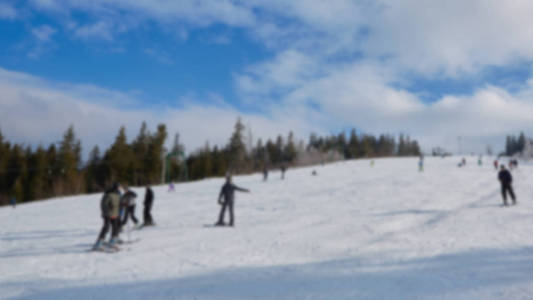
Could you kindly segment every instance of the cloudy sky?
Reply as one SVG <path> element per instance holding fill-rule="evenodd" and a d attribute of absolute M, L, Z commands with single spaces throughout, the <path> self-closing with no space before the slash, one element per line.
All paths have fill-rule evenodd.
<path fill-rule="evenodd" d="M 426 152 L 436 145 L 457 152 L 459 135 L 462 151 L 484 151 L 488 144 L 496 150 L 502 149 L 506 134 L 533 133 L 533 1 L 459 0 L 436 1 L 394 0 L 269 0 L 179 0 L 91 0 L 2 0 L 0 4 L 0 130 L 9 140 L 32 145 L 57 142 L 69 125 L 73 125 L 87 152 L 94 144 L 105 148 L 113 141 L 121 125 L 125 125 L 130 139 L 137 134 L 143 119 L 153 131 L 159 122 L 167 123 L 170 137 L 179 132 L 189 152 L 208 141 L 212 144 L 226 144 L 238 115 L 257 137 L 273 138 L 280 133 L 286 136 L 291 129 L 300 139 L 307 139 L 310 133 L 329 134 L 352 128 L 365 133 L 406 133 L 418 139 Z"/>

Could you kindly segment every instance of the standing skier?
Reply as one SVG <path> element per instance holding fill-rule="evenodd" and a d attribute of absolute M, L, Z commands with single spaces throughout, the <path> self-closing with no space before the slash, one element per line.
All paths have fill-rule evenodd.
<path fill-rule="evenodd" d="M 145 196 L 144 205 L 144 210 L 143 217 L 144 221 L 143 226 L 148 226 L 155 225 L 153 221 L 153 219 L 151 213 L 152 205 L 153 207 L 154 194 L 150 186 L 146 186 Z"/>
<path fill-rule="evenodd" d="M 116 181 L 109 190 L 105 192 L 101 200 L 100 206 L 103 220 L 103 225 L 101 231 L 95 244 L 93 247 L 93 250 L 103 250 L 103 243 L 109 229 L 111 226 L 111 238 L 109 243 L 112 248 L 116 246 L 119 227 L 120 225 L 119 213 L 120 199 L 120 191 L 121 185 Z"/>
<path fill-rule="evenodd" d="M 283 164 L 281 166 L 281 179 L 283 180 L 285 176 L 286 166 L 287 165 Z"/>
<path fill-rule="evenodd" d="M 266 165 L 263 168 L 263 181 L 267 181 L 268 177 L 268 169 Z"/>
<path fill-rule="evenodd" d="M 424 170 L 424 157 L 421 155 L 419 159 L 418 165 L 419 169 L 419 172 L 423 172 Z"/>
<path fill-rule="evenodd" d="M 496 171 L 498 169 L 499 163 L 497 159 L 495 160 L 494 160 L 493 164 Z"/>
<path fill-rule="evenodd" d="M 137 218 L 135 216 L 136 199 L 137 195 L 136 193 L 128 189 L 126 189 L 126 193 L 122 196 L 121 201 L 123 204 L 124 214 L 123 218 L 121 222 L 121 226 L 124 226 L 127 222 L 129 216 L 131 216 L 132 221 L 134 222 L 135 226 L 137 226 L 138 222 Z"/>
<path fill-rule="evenodd" d="M 234 226 L 234 214 L 233 210 L 234 204 L 234 196 L 235 190 L 246 192 L 251 192 L 247 189 L 238 187 L 232 183 L 231 175 L 227 175 L 225 184 L 222 187 L 219 195 L 218 202 L 222 206 L 220 212 L 218 221 L 214 224 L 217 226 L 224 226 L 224 217 L 226 206 L 229 210 L 230 217 L 229 226 Z"/>
<path fill-rule="evenodd" d="M 504 206 L 508 206 L 507 199 L 507 193 L 509 193 L 513 202 L 513 206 L 514 205 L 516 204 L 516 200 L 514 192 L 511 183 L 512 185 L 512 177 L 510 172 L 509 171 L 505 169 L 505 165 L 501 163 L 500 171 L 498 175 L 498 178 L 501 184 L 501 191 L 504 203 Z"/>
<path fill-rule="evenodd" d="M 10 200 L 10 203 L 14 209 L 16 206 L 16 197 L 14 196 L 12 196 Z"/>

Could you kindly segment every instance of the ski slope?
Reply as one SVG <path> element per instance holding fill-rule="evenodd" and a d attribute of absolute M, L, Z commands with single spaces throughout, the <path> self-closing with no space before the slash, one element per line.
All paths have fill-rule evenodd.
<path fill-rule="evenodd" d="M 203 227 L 215 222 L 220 208 L 215 202 L 224 179 L 220 178 L 176 185 L 176 192 L 168 193 L 166 186 L 154 187 L 155 198 L 153 216 L 158 226 L 121 234 L 122 239 L 140 239 L 139 242 L 123 246 L 123 251 L 112 254 L 86 252 L 94 242 L 101 227 L 99 204 L 101 194 L 59 198 L 31 204 L 0 208 L 0 299 L 362 299 L 533 299 L 533 177 L 533 165 L 521 165 L 513 173 L 518 206 L 503 207 L 495 172 L 488 158 L 482 167 L 476 165 L 477 158 L 469 157 L 467 167 L 457 168 L 459 157 L 425 159 L 425 172 L 417 172 L 418 158 L 377 159 L 372 168 L 368 160 L 355 160 L 308 168 L 289 169 L 284 180 L 280 180 L 280 172 L 270 172 L 268 181 L 263 183 L 261 174 L 234 177 L 234 184 L 251 189 L 251 193 L 236 193 L 236 228 Z M 139 195 L 136 216 L 142 217 L 143 188 L 134 189 Z M 310 176 L 313 169 L 318 172 L 318 176 Z"/>

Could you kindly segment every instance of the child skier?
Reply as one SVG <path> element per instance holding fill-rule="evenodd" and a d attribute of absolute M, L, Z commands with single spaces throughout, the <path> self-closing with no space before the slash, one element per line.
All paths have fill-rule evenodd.
<path fill-rule="evenodd" d="M 217 226 L 224 226 L 224 217 L 226 206 L 229 210 L 230 217 L 229 226 L 234 226 L 234 215 L 233 211 L 234 203 L 234 194 L 235 190 L 246 192 L 251 192 L 247 189 L 238 187 L 232 183 L 231 175 L 227 175 L 225 184 L 222 187 L 218 199 L 218 204 L 222 205 L 217 223 L 214 224 Z"/>
<path fill-rule="evenodd" d="M 123 204 L 124 214 L 123 218 L 121 222 L 121 226 L 124 226 L 127 222 L 129 216 L 131 216 L 131 218 L 135 225 L 136 226 L 138 225 L 138 221 L 136 217 L 135 216 L 136 199 L 137 195 L 136 193 L 128 189 L 126 189 L 126 193 L 122 196 L 121 201 Z"/>

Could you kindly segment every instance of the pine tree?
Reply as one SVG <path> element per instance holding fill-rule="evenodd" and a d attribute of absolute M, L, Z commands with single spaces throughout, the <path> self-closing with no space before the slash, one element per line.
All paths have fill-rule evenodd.
<path fill-rule="evenodd" d="M 296 147 L 294 141 L 294 135 L 292 131 L 290 131 L 287 140 L 287 142 L 284 149 L 284 155 L 286 162 L 293 164 L 296 160 L 297 154 Z"/>
<path fill-rule="evenodd" d="M 232 170 L 231 171 L 239 172 L 243 170 L 245 166 L 244 165 L 245 159 L 246 149 L 245 145 L 243 141 L 243 133 L 245 128 L 241 121 L 240 116 L 235 125 L 233 134 L 232 134 L 228 148 L 230 157 L 229 166 Z"/>

